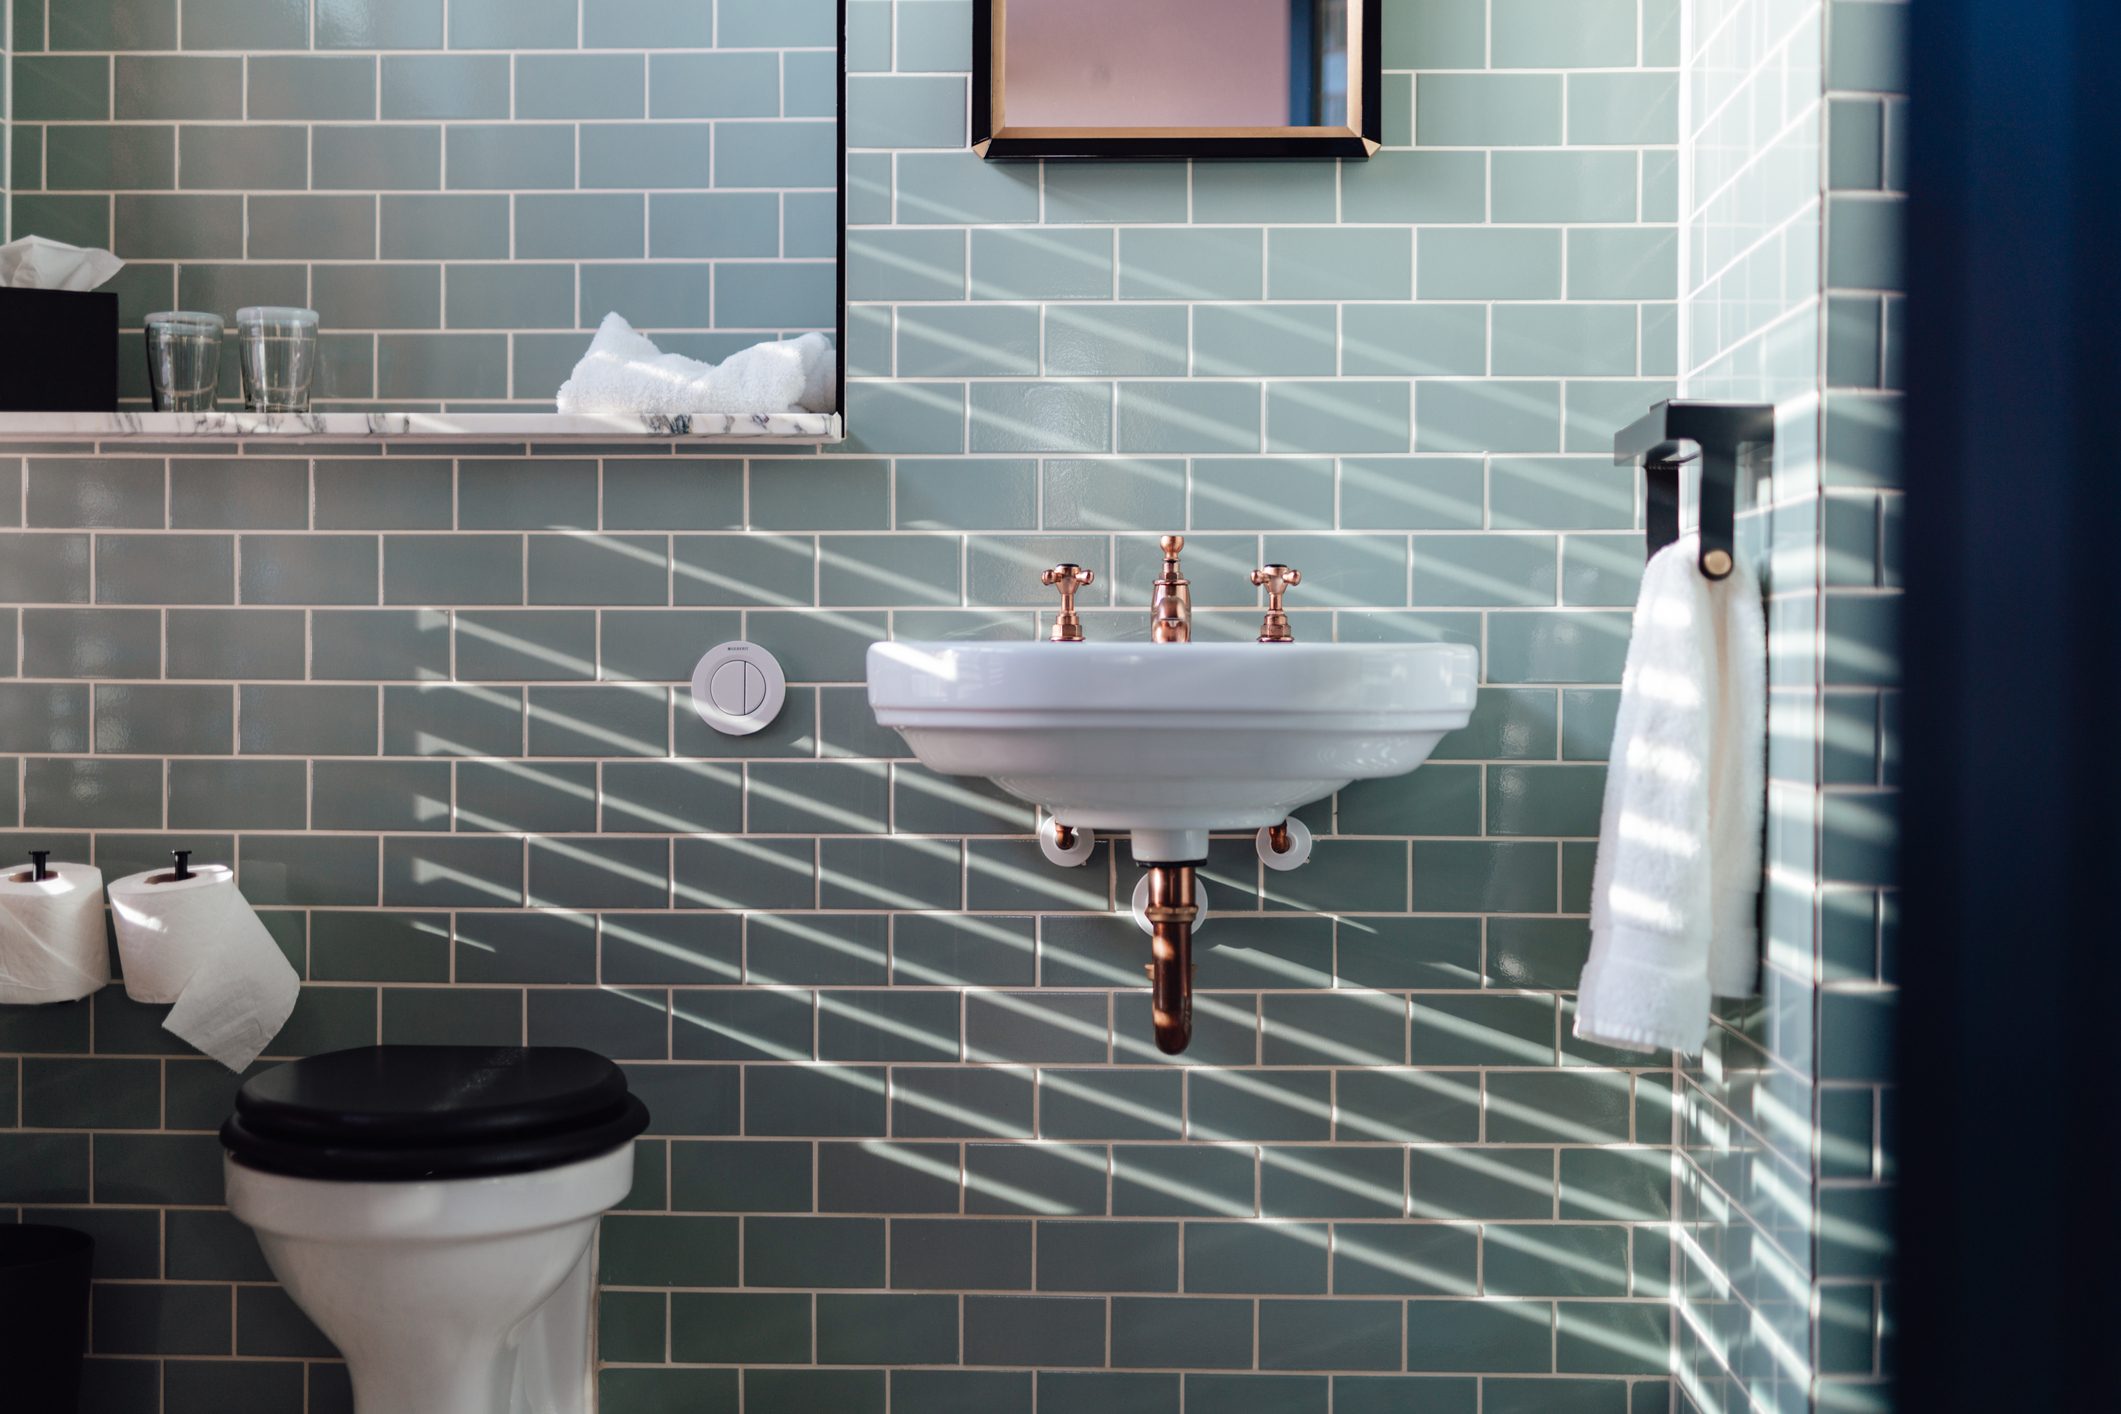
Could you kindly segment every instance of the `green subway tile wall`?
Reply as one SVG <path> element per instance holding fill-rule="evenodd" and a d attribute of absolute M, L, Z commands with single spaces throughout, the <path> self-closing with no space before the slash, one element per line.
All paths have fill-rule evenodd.
<path fill-rule="evenodd" d="M 1880 1280 L 1888 1246 L 1893 1089 L 1880 1057 L 1890 1054 L 1896 947 L 1892 850 L 1898 719 L 1894 617 L 1900 595 L 1898 428 L 1903 300 L 1898 273 L 1906 105 L 1900 59 L 1907 6 L 1899 0 L 1693 0 L 1685 80 L 1692 94 L 1683 325 L 1689 394 L 1778 403 L 1776 465 L 1742 524 L 1743 539 L 1766 569 L 1770 619 L 1770 777 L 1765 967 L 1759 999 L 1724 1005 L 1706 1058 L 1681 1066 L 1677 1365 L 1682 1400 L 1703 1414 L 1749 1411 L 1886 1411 L 1891 1292 Z"/>
<path fill-rule="evenodd" d="M 1679 1076 L 1668 1060 L 1587 1051 L 1568 1036 L 1598 798 L 1636 564 L 1637 489 L 1604 453 L 1612 428 L 1677 386 L 1679 1 L 1387 0 L 1386 148 L 1372 164 L 983 164 L 966 151 L 967 0 L 850 0 L 850 442 L 821 455 L 693 455 L 667 445 L 6 450 L 0 471 L 0 851 L 46 845 L 122 873 L 178 843 L 230 861 L 308 985 L 270 1060 L 378 1040 L 580 1043 L 619 1057 L 656 1114 L 631 1199 L 605 1226 L 599 1317 L 604 1410 L 1332 1414 L 1668 1411 Z M 606 289 L 748 294 L 761 256 L 829 262 L 830 0 L 16 0 L 14 48 L 48 115 L 17 123 L 15 230 L 169 241 L 127 273 L 129 306 L 335 289 L 362 308 L 344 398 L 546 394 Z M 1176 1065 L 1153 1050 L 1123 857 L 1063 873 L 1038 856 L 1028 806 L 922 769 L 866 713 L 861 653 L 874 637 L 1035 637 L 1050 620 L 1036 570 L 1066 556 L 1100 572 L 1082 607 L 1093 638 L 1142 638 L 1158 533 L 1186 530 L 1203 636 L 1250 636 L 1262 607 L 1244 573 L 1271 556 L 1307 571 L 1291 602 L 1301 637 L 1476 643 L 1490 668 L 1475 721 L 1418 774 L 1309 807 L 1314 862 L 1269 884 L 1244 840 L 1216 841 L 1195 1049 Z M 222 1211 L 215 1129 L 236 1083 L 114 989 L 86 1005 L 0 1012 L 0 1212 L 92 1225 L 105 1239 L 90 1405 L 95 1414 L 332 1414 L 348 1407 L 343 1368 L 274 1287 L 251 1238 Z M 785 714 L 755 738 L 717 738 L 693 716 L 685 683 L 700 651 L 738 635 L 774 649 L 792 680 Z M 1847 446 L 1881 440 L 1851 408 Z"/>

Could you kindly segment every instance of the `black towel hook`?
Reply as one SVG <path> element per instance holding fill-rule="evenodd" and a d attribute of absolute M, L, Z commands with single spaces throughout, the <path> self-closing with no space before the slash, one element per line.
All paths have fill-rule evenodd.
<path fill-rule="evenodd" d="M 1701 462 L 1698 520 L 1701 572 L 1710 579 L 1725 579 L 1734 567 L 1737 482 L 1742 457 L 1771 455 L 1774 438 L 1773 405 L 1671 400 L 1656 402 L 1647 414 L 1614 435 L 1615 464 L 1641 464 L 1645 472 L 1647 548 L 1651 556 L 1680 538 L 1681 466 L 1698 456 Z"/>

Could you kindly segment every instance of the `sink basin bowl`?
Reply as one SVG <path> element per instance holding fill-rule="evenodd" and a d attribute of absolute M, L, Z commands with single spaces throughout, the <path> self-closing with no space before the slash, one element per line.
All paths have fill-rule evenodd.
<path fill-rule="evenodd" d="M 1224 644 L 903 642 L 872 645 L 867 660 L 870 702 L 879 724 L 899 730 L 923 764 L 940 773 L 987 777 L 1071 827 L 1131 831 L 1137 862 L 1187 862 L 1206 857 L 1207 832 L 1266 827 L 1355 780 L 1401 774 L 1417 767 L 1446 733 L 1466 725 L 1474 706 L 1479 657 L 1471 646 L 1431 644 Z"/>

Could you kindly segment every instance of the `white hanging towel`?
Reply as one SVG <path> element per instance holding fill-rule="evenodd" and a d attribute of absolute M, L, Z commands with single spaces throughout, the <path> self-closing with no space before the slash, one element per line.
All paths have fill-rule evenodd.
<path fill-rule="evenodd" d="M 1755 904 L 1760 882 L 1765 756 L 1765 625 L 1759 582 L 1742 561 L 1720 582 L 1700 573 L 1698 540 L 1688 536 L 1658 552 L 1647 564 L 1633 621 L 1605 793 L 1591 904 L 1592 947 L 1580 981 L 1575 1033 L 1579 1038 L 1631 1050 L 1700 1053 L 1708 1033 L 1711 996 L 1750 996 L 1758 973 Z"/>

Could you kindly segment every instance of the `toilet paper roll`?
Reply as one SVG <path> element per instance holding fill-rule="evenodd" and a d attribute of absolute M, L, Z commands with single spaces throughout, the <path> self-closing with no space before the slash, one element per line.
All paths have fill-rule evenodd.
<path fill-rule="evenodd" d="M 64 863 L 48 866 L 51 877 L 38 882 L 30 868 L 12 868 L 0 874 L 0 1004 L 37 1004 L 78 1000 L 109 984 L 110 972 L 103 913 L 103 882 L 100 870 L 86 865 Z"/>
<path fill-rule="evenodd" d="M 163 1027 L 194 1047 L 239 1072 L 255 1059 L 284 1024 L 299 994 L 300 980 L 235 884 L 233 872 L 223 865 L 196 866 L 184 880 L 167 869 L 131 875 L 108 886 L 127 993 L 136 1001 L 173 1004 Z"/>

